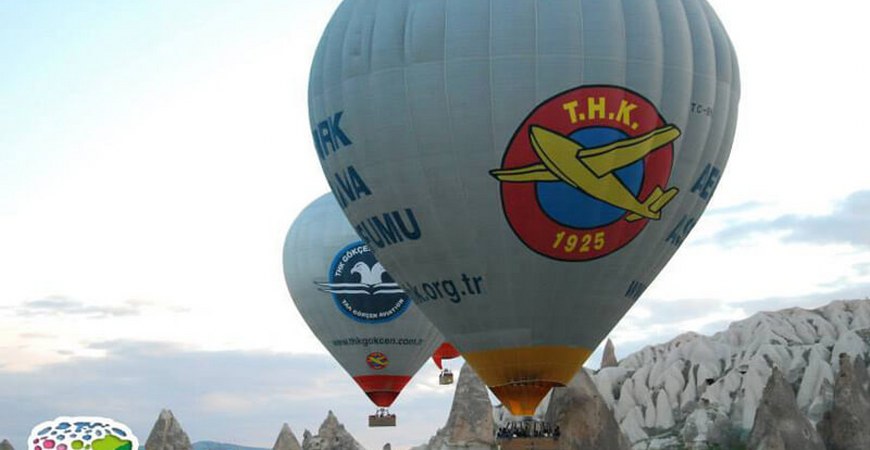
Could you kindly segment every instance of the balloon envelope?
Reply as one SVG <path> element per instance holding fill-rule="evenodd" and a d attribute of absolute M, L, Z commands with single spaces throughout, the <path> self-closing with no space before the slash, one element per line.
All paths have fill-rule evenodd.
<path fill-rule="evenodd" d="M 361 242 L 342 213 L 331 193 L 319 198 L 302 211 L 289 230 L 284 246 L 283 259 L 285 279 L 292 298 L 301 315 L 319 340 L 339 363 L 353 378 L 378 407 L 389 407 L 403 388 L 443 340 L 438 332 L 377 262 L 369 248 Z"/>
<path fill-rule="evenodd" d="M 510 0 L 486 1 L 412 0 L 344 0 L 322 36 L 312 67 L 309 88 L 309 112 L 314 142 L 327 179 L 351 223 L 424 312 L 514 414 L 529 414 L 551 387 L 566 383 L 647 287 L 686 238 L 711 198 L 727 161 L 736 125 L 740 81 L 733 47 L 715 13 L 704 0 Z"/>

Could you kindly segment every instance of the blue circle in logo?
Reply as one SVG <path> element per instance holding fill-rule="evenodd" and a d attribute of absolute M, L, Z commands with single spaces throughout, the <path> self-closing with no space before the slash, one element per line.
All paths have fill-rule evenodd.
<path fill-rule="evenodd" d="M 561 181 L 536 182 L 536 194 L 542 210 L 547 216 L 565 226 L 582 229 L 589 229 L 601 227 L 617 221 L 625 214 L 625 210 L 601 201 L 570 185 Z M 573 132 L 569 137 L 585 148 L 593 148 L 603 146 L 627 138 L 626 134 L 620 130 L 607 127 L 587 127 Z M 613 172 L 620 181 L 637 197 L 643 181 L 644 167 L 643 159 Z"/>
<path fill-rule="evenodd" d="M 338 309 L 347 316 L 356 321 L 370 324 L 387 322 L 396 319 L 409 307 L 411 302 L 405 293 L 377 260 L 369 247 L 361 240 L 345 247 L 338 252 L 331 263 L 326 288 L 331 294 Z"/>

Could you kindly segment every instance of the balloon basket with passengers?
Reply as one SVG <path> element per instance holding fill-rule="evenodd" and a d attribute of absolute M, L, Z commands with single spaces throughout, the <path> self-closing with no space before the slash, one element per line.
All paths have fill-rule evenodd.
<path fill-rule="evenodd" d="M 448 368 L 444 368 L 439 375 L 439 385 L 449 385 L 454 383 L 454 375 Z"/>
<path fill-rule="evenodd" d="M 385 408 L 379 408 L 375 414 L 369 416 L 368 423 L 369 427 L 392 427 L 396 426 L 396 415 L 389 412 L 389 410 Z"/>
<path fill-rule="evenodd" d="M 738 64 L 730 40 L 712 8 L 704 0 L 660 1 L 531 2 L 518 0 L 452 2 L 429 0 L 344 0 L 334 14 L 316 50 L 310 74 L 308 105 L 314 147 L 333 193 L 331 212 L 309 212 L 285 250 L 285 272 L 293 298 L 312 330 L 378 407 L 387 408 L 426 358 L 443 340 L 449 341 L 514 416 L 530 416 L 551 387 L 566 385 L 592 352 L 642 294 L 688 236 L 709 203 L 727 162 L 735 131 L 740 91 Z M 337 253 L 354 240 L 376 258 L 358 267 Z M 322 243 L 340 230 L 345 240 L 326 249 Z M 453 374 L 442 368 L 438 384 L 451 384 Z M 395 338 L 423 340 L 414 346 L 392 344 Z M 362 342 L 373 334 L 385 345 Z M 403 316 L 414 317 L 412 328 Z"/>
<path fill-rule="evenodd" d="M 510 421 L 499 427 L 496 433 L 496 439 L 499 445 L 500 450 L 554 450 L 558 448 L 558 440 L 561 434 L 560 426 L 544 421 L 536 420 L 530 417 L 526 417 L 518 421 Z"/>

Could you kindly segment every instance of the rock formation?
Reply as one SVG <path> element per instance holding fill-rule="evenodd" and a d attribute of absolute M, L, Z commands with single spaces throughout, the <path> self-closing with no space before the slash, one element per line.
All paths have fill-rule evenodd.
<path fill-rule="evenodd" d="M 608 337 L 603 352 L 601 361 L 600 368 L 616 367 L 618 365 L 618 361 L 615 353 L 615 349 L 614 345 Z"/>
<path fill-rule="evenodd" d="M 192 446 L 189 438 L 170 410 L 164 409 L 160 413 L 153 427 L 145 444 L 146 450 L 192 450 Z"/>
<path fill-rule="evenodd" d="M 303 450 L 298 440 L 287 423 L 284 423 L 274 444 L 272 450 Z"/>
<path fill-rule="evenodd" d="M 709 336 L 688 332 L 660 345 L 649 346 L 624 358 L 614 367 L 604 367 L 592 376 L 603 399 L 613 409 L 616 419 L 636 450 L 663 448 L 669 445 L 683 445 L 701 448 L 739 436 L 744 444 L 754 423 L 764 390 L 773 367 L 778 367 L 796 395 L 797 409 L 816 424 L 834 405 L 834 386 L 840 366 L 839 353 L 863 358 L 858 364 L 863 366 L 870 351 L 870 300 L 836 301 L 815 310 L 795 308 L 774 312 L 763 312 L 731 324 L 726 330 Z M 870 376 L 866 376 L 866 368 L 856 369 L 853 364 L 847 364 L 858 380 L 857 384 L 870 387 Z"/>
<path fill-rule="evenodd" d="M 619 427 L 634 450 L 673 448 L 701 449 L 746 447 L 751 433 L 753 441 L 749 448 L 818 448 L 819 439 L 829 448 L 870 448 L 870 436 L 865 437 L 864 430 L 870 430 L 870 376 L 865 363 L 870 355 L 870 300 L 836 301 L 815 310 L 795 308 L 774 312 L 763 312 L 733 323 L 724 331 L 708 336 L 688 332 L 660 345 L 649 346 L 612 365 L 603 356 L 602 368 L 591 376 L 600 399 L 612 410 Z M 562 445 L 571 448 L 627 448 L 621 438 L 611 443 L 582 441 L 585 433 L 608 428 L 606 409 L 581 407 L 583 395 L 593 399 L 597 393 L 588 385 L 567 405 L 566 388 L 556 389 L 541 404 L 535 414 L 537 420 L 570 422 L 560 425 Z M 422 450 L 442 450 L 446 442 L 446 430 L 442 430 Z M 501 424 L 516 420 L 504 408 L 496 407 L 496 423 Z M 609 354 L 611 345 L 605 345 L 605 354 Z M 619 436 L 604 431 L 601 436 Z M 582 384 L 579 377 L 571 385 Z M 597 417 L 603 421 L 592 426 Z M 848 356 L 841 362 L 840 353 Z"/>
<path fill-rule="evenodd" d="M 728 416 L 706 402 L 702 402 L 686 419 L 679 433 L 679 437 L 688 449 L 704 449 L 717 448 L 728 449 L 738 447 L 740 438 L 731 425 Z"/>
<path fill-rule="evenodd" d="M 853 366 L 855 376 L 858 384 L 864 392 L 867 392 L 870 396 L 870 374 L 866 365 L 864 358 L 860 355 L 858 355 L 855 360 Z"/>
<path fill-rule="evenodd" d="M 0 450 L 14 450 L 13 446 L 11 444 L 8 440 L 4 439 L 5 440 L 0 441 Z"/>
<path fill-rule="evenodd" d="M 465 363 L 462 368 L 458 379 L 451 409 L 446 425 L 437 432 L 426 445 L 415 447 L 415 450 L 487 450 L 496 448 L 493 412 L 486 387 L 471 367 Z"/>
<path fill-rule="evenodd" d="M 365 450 L 345 428 L 338 420 L 330 409 L 326 418 L 319 428 L 318 435 L 312 436 L 306 429 L 305 431 L 302 446 L 303 450 Z"/>
<path fill-rule="evenodd" d="M 779 369 L 775 367 L 764 389 L 759 406 L 755 415 L 754 425 L 750 434 L 748 444 L 749 448 L 761 450 L 786 450 L 791 449 L 826 450 L 822 440 L 812 423 L 799 411 L 793 389 Z"/>
<path fill-rule="evenodd" d="M 848 353 L 840 353 L 839 358 L 839 364 L 840 370 L 834 386 L 833 408 L 825 414 L 824 418 L 817 426 L 829 450 L 870 449 L 870 396 L 863 386 L 867 376 L 866 369 L 863 362 L 863 358 L 858 358 L 853 365 Z M 859 374 L 859 369 L 864 372 Z"/>
<path fill-rule="evenodd" d="M 615 419 L 613 413 L 607 405 L 587 372 L 581 368 L 566 387 L 554 388 L 546 415 L 546 421 L 558 425 L 562 434 L 558 441 L 560 449 L 576 449 L 587 448 L 615 450 L 629 449 L 630 445 Z"/>

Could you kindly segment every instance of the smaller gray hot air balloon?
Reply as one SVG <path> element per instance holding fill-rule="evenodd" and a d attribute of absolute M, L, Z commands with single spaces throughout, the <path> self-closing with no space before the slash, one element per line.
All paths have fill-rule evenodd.
<path fill-rule="evenodd" d="M 369 420 L 370 427 L 395 425 L 395 416 L 387 411 L 406 384 L 443 341 L 442 336 L 417 308 L 375 258 L 368 246 L 360 240 L 342 213 L 333 195 L 328 193 L 317 199 L 300 213 L 288 232 L 283 253 L 284 276 L 291 296 L 301 315 L 319 340 L 379 409 Z"/>

